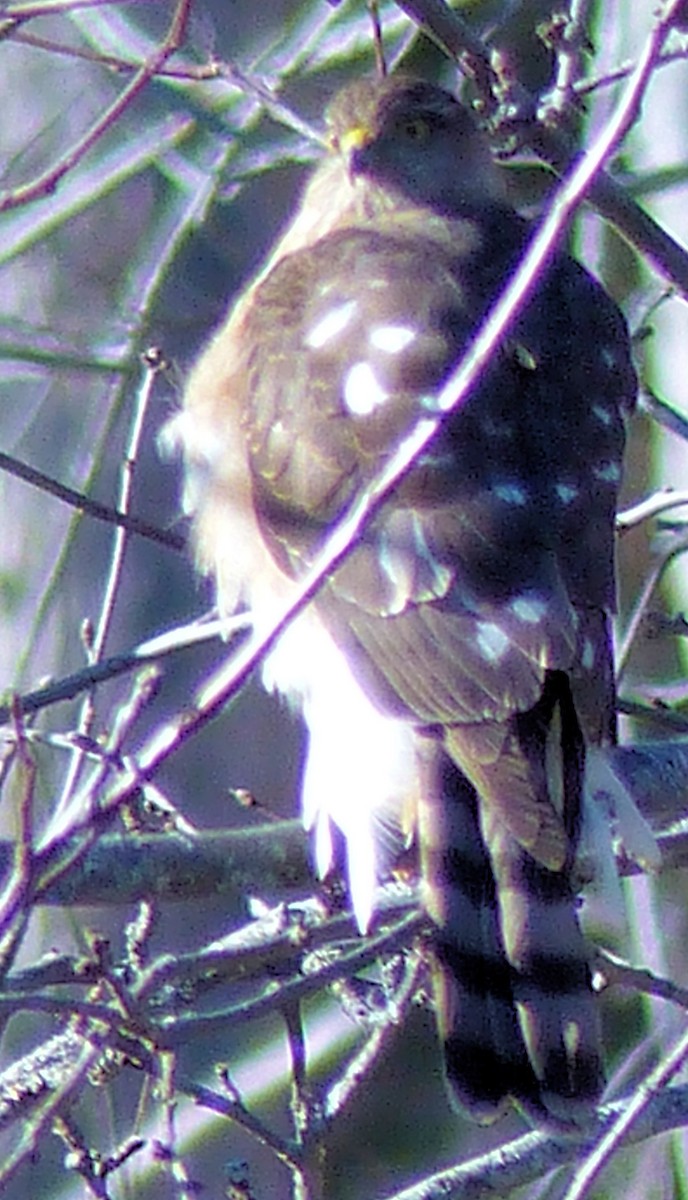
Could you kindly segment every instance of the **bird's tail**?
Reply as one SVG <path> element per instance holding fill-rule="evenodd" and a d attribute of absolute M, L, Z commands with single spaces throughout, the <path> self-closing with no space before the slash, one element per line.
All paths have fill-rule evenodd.
<path fill-rule="evenodd" d="M 565 1126 L 586 1122 L 603 1086 L 597 1008 L 591 989 L 587 950 L 576 919 L 575 902 L 567 871 L 551 871 L 536 862 L 497 819 L 481 816 L 476 791 L 448 756 L 438 749 L 435 758 L 435 788 L 427 787 L 419 819 L 427 909 L 435 922 L 435 999 L 450 1091 L 461 1108 L 483 1123 L 491 1122 L 514 1101 L 535 1121 Z"/>

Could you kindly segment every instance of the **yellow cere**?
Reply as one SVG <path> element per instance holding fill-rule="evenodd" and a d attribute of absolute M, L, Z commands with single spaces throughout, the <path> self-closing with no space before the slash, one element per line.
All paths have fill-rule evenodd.
<path fill-rule="evenodd" d="M 355 150 L 360 149 L 370 142 L 372 137 L 371 131 L 363 126 L 354 126 L 346 131 L 339 139 L 339 148 L 345 155 Z"/>

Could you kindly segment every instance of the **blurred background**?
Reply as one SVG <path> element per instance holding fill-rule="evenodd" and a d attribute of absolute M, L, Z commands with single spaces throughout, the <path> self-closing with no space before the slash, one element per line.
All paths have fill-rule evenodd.
<path fill-rule="evenodd" d="M 145 415 L 134 473 L 130 511 L 163 530 L 183 536 L 178 465 L 159 455 L 157 433 L 178 405 L 184 378 L 196 354 L 289 216 L 310 164 L 318 156 L 324 104 L 345 79 L 376 69 L 372 20 L 362 0 L 193 0 L 182 46 L 121 110 L 102 120 L 166 36 L 177 6 L 171 0 L 23 3 L 0 4 L 0 97 L 0 370 L 0 688 L 23 693 L 85 666 L 112 574 L 114 527 L 88 517 L 17 472 L 17 462 L 110 506 L 117 505 L 147 347 L 158 346 L 170 368 L 156 379 Z M 447 1107 L 431 1010 L 417 1003 L 326 1137 L 323 1195 L 334 1200 L 388 1196 L 442 1165 L 476 1155 L 526 1130 L 517 1114 L 490 1130 L 476 1130 Z M 632 424 L 622 508 L 667 488 L 686 490 L 688 398 L 688 314 L 684 301 L 644 255 L 586 208 L 569 231 L 570 248 L 599 277 L 624 310 L 635 337 L 643 403 Z M 197 1182 L 208 1196 L 289 1197 L 292 1179 L 274 1152 L 238 1125 L 178 1099 L 177 1148 L 189 1181 L 154 1151 L 163 1119 L 144 1074 L 126 1068 L 104 1087 L 86 1086 L 76 1115 L 86 1141 L 107 1157 L 136 1130 L 148 1143 L 94 1195 L 145 1197 L 191 1194 Z M 682 615 L 686 604 L 684 508 L 678 507 L 638 524 L 621 538 L 619 635 L 624 740 L 681 736 L 686 697 Z M 155 782 L 193 825 L 218 828 L 248 819 L 230 791 L 247 788 L 264 812 L 291 817 L 297 812 L 302 730 L 286 709 L 250 683 L 236 704 L 166 762 Z M 639 117 L 611 165 L 611 171 L 680 244 L 688 241 L 688 40 L 677 30 L 651 82 Z M 111 656 L 202 614 L 213 602 L 183 549 L 131 534 L 99 652 Z M 571 4 L 579 23 L 575 99 L 563 117 L 568 136 L 584 147 L 606 123 L 652 25 L 655 0 Z M 222 1036 L 200 1037 L 182 1051 L 183 1066 L 201 1080 L 226 1061 L 249 1107 L 283 1137 L 289 1134 L 287 1066 L 279 1017 Z M 499 53 L 503 75 L 546 98 L 557 76 L 553 7 L 542 0 L 477 0 L 455 6 L 470 32 Z M 627 884 L 630 929 L 616 948 L 638 963 L 683 983 L 688 970 L 685 878 L 679 871 Z M 617 988 L 604 1000 L 611 1096 L 624 1094 L 660 1056 L 685 1021 L 680 1010 Z M 47 709 L 36 718 L 35 836 L 40 838 L 61 800 L 65 807 L 86 767 L 60 737 L 85 721 L 82 696 Z M 82 953 L 87 929 L 109 937 L 116 956 L 132 910 L 36 908 L 18 942 L 13 967 L 24 968 L 50 953 Z M 676 1196 L 688 1194 L 685 1135 L 673 1133 L 618 1156 L 593 1195 Z M 133 725 L 124 748 L 131 753 L 169 716 L 181 710 L 225 651 L 217 642 L 166 658 L 161 688 Z M 378 5 L 386 61 L 462 89 L 456 66 L 393 0 Z M 219 938 L 238 918 L 221 901 L 159 906 L 153 936 L 154 951 L 188 952 Z M 70 1197 L 87 1194 L 48 1125 L 2 1192 L 8 1196 Z M 312 1003 L 307 1029 L 314 1079 L 334 1073 L 363 1036 L 353 1020 L 327 999 Z M 503 164 L 512 200 L 536 216 L 554 183 L 552 174 L 523 154 Z M 5 1026 L 1 1070 L 59 1029 L 51 1013 L 20 1010 Z M 88 730 L 105 737 L 132 690 L 127 677 L 98 686 Z M 0 837 L 16 837 L 21 811 L 16 783 L 8 776 L 0 810 Z M 6 1154 L 17 1144 L 15 1125 L 4 1136 Z M 280 101 L 267 110 L 260 97 L 269 91 Z M 99 121 L 104 125 L 87 148 L 83 140 Z"/>

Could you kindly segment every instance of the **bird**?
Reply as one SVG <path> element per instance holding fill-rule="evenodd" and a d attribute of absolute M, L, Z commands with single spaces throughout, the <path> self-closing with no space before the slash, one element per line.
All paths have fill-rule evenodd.
<path fill-rule="evenodd" d="M 449 415 L 310 604 L 285 631 L 262 667 L 264 685 L 289 699 L 309 731 L 300 802 L 322 877 L 343 840 L 352 905 L 361 931 L 369 926 L 377 885 L 403 839 L 417 840 L 423 901 L 430 921 L 433 991 L 449 1093 L 459 1109 L 485 1125 L 515 1106 L 532 1124 L 566 1128 L 588 1122 L 605 1084 L 597 997 L 593 994 L 589 951 L 579 925 L 577 854 L 585 818 L 585 757 L 616 740 L 611 624 L 616 602 L 614 525 L 627 422 L 637 391 L 628 330 L 619 308 L 587 270 L 561 249 L 550 263 L 466 403 Z M 428 409 L 523 255 L 532 227 L 505 197 L 501 172 L 471 110 L 433 82 L 393 74 L 355 80 L 335 96 L 327 111 L 328 147 L 288 225 L 193 366 L 173 431 L 186 459 L 184 506 L 192 518 L 198 568 L 215 579 L 219 608 L 227 614 L 247 604 L 256 630 L 268 629 L 339 521 Z"/>

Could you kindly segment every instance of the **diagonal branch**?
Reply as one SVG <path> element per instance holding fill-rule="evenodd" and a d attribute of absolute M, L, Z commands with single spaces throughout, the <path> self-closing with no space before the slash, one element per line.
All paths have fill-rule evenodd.
<path fill-rule="evenodd" d="M 68 486 L 26 463 L 0 450 L 0 470 L 19 478 L 31 485 L 95 519 L 119 526 L 131 533 L 137 534 L 177 551 L 185 550 L 187 542 L 184 536 L 174 531 L 160 528 L 133 514 L 122 512 L 92 498 L 79 491 Z"/>

